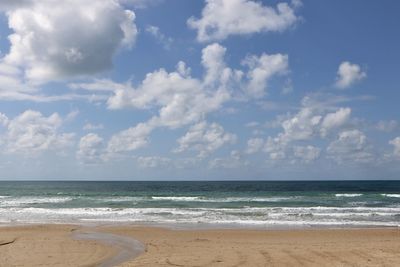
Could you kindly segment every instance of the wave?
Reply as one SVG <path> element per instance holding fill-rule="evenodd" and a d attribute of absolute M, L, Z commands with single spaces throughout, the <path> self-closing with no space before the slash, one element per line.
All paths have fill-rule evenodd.
<path fill-rule="evenodd" d="M 184 201 L 193 202 L 222 202 L 220 203 L 229 202 L 276 202 L 297 199 L 301 198 L 300 196 L 288 197 L 237 197 L 215 198 L 210 197 L 190 196 L 152 196 L 150 199 L 159 201 L 163 200 L 170 201 L 177 201 L 186 202 Z"/>
<path fill-rule="evenodd" d="M 144 197 L 126 196 L 118 196 L 114 197 L 79 197 L 78 199 L 90 201 L 99 202 L 137 202 L 146 200 L 146 198 Z"/>
<path fill-rule="evenodd" d="M 56 208 L 22 207 L 12 207 L 10 208 L 0 208 L 0 218 L 6 219 L 1 223 L 10 222 L 88 222 L 139 222 L 178 223 L 195 223 L 214 224 L 219 223 L 246 224 L 251 225 L 255 223 L 266 225 L 294 225 L 298 224 L 311 225 L 399 225 L 400 211 L 400 207 L 396 208 L 378 208 L 374 207 L 361 209 L 353 208 L 311 207 L 305 207 L 289 208 L 285 207 L 277 208 L 241 208 L 237 209 L 219 208 Z"/>
<path fill-rule="evenodd" d="M 225 199 L 221 199 L 220 201 L 225 202 L 277 202 L 291 200 L 300 198 L 299 196 L 296 196 L 292 197 L 252 197 L 248 198 L 244 197 L 228 198 L 224 200 Z"/>
<path fill-rule="evenodd" d="M 1 198 L 0 202 L 0 206 L 18 206 L 32 204 L 36 204 L 55 203 L 62 203 L 70 201 L 74 198 L 70 197 L 20 197 L 16 198 L 12 197 L 7 197 L 5 198 Z"/>
<path fill-rule="evenodd" d="M 335 194 L 336 197 L 358 197 L 363 195 L 364 194 L 356 193 L 342 193 L 340 194 Z"/>
<path fill-rule="evenodd" d="M 385 197 L 396 198 L 400 198 L 400 194 L 380 194 Z"/>
<path fill-rule="evenodd" d="M 200 200 L 200 197 L 194 196 L 152 196 L 151 199 L 156 200 L 162 200 L 179 201 L 193 201 Z"/>

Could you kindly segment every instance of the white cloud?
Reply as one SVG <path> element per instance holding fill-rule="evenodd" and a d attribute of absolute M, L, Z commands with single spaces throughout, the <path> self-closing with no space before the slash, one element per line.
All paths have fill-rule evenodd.
<path fill-rule="evenodd" d="M 130 85 L 126 84 L 116 83 L 110 80 L 106 79 L 94 79 L 93 82 L 89 83 L 70 83 L 69 86 L 70 88 L 75 90 L 82 89 L 89 91 L 96 92 L 112 92 L 118 90 L 126 90 L 130 89 Z"/>
<path fill-rule="evenodd" d="M 281 94 L 286 95 L 290 94 L 292 93 L 294 89 L 293 88 L 293 84 L 291 79 L 289 77 L 285 82 L 283 87 L 281 91 Z"/>
<path fill-rule="evenodd" d="M 200 81 L 189 76 L 183 76 L 182 71 L 182 64 L 178 64 L 178 71 L 169 73 L 163 69 L 147 74 L 145 79 L 138 89 L 129 88 L 116 90 L 114 95 L 108 101 L 108 106 L 112 109 L 130 108 L 129 107 L 144 109 L 155 107 L 159 107 L 159 114 L 151 119 L 152 123 L 159 127 L 163 126 L 171 128 L 177 128 L 203 119 L 206 114 L 220 108 L 224 102 L 231 97 L 225 88 L 218 88 L 208 91 L 204 90 Z"/>
<path fill-rule="evenodd" d="M 2 0 L 0 3 L 0 11 L 8 11 L 15 8 L 20 8 L 31 4 L 32 2 L 32 0 Z"/>
<path fill-rule="evenodd" d="M 187 22 L 190 28 L 197 30 L 197 40 L 203 42 L 224 39 L 231 35 L 244 35 L 262 32 L 282 32 L 295 24 L 299 20 L 295 13 L 295 8 L 286 3 L 278 3 L 276 8 L 263 5 L 259 2 L 247 0 L 207 0 L 200 19 L 192 17 Z"/>
<path fill-rule="evenodd" d="M 376 128 L 377 130 L 385 132 L 392 132 L 400 127 L 398 121 L 395 120 L 385 121 L 382 120 L 377 123 Z"/>
<path fill-rule="evenodd" d="M 347 123 L 349 121 L 351 113 L 351 109 L 349 108 L 341 108 L 334 113 L 330 113 L 325 116 L 322 122 L 321 129 L 321 134 L 322 136 L 326 136 L 329 132 L 330 130 L 341 127 Z"/>
<path fill-rule="evenodd" d="M 313 92 L 307 94 L 301 101 L 301 105 L 311 107 L 315 109 L 321 110 L 325 110 L 330 111 L 337 110 L 341 105 L 353 102 L 368 101 L 374 100 L 376 97 L 369 95 L 350 96 L 348 95 L 340 95 L 319 91 Z"/>
<path fill-rule="evenodd" d="M 286 153 L 288 142 L 288 141 L 282 138 L 282 135 L 278 135 L 277 137 L 271 138 L 273 137 L 268 137 L 266 141 L 264 146 L 264 150 L 268 155 L 270 160 L 276 161 L 284 159 L 287 157 L 287 151 Z"/>
<path fill-rule="evenodd" d="M 191 76 L 190 70 L 183 61 L 178 63 L 174 72 L 168 72 L 163 68 L 147 74 L 144 80 L 135 88 L 129 83 L 122 84 L 107 80 L 96 80 L 90 83 L 78 83 L 70 84 L 71 88 L 77 90 L 81 89 L 93 92 L 105 92 L 110 91 L 114 93 L 107 101 L 108 108 L 115 109 L 133 108 L 138 109 L 158 109 L 158 113 L 145 122 L 141 123 L 142 127 L 146 127 L 148 136 L 155 129 L 159 127 L 178 128 L 205 120 L 208 114 L 220 110 L 227 101 L 234 99 L 233 94 L 242 95 L 247 93 L 246 84 L 258 84 L 257 92 L 260 93 L 271 77 L 287 67 L 287 56 L 277 55 L 249 56 L 247 63 L 249 70 L 249 77 L 246 81 L 243 71 L 230 69 L 224 62 L 225 48 L 218 44 L 210 44 L 202 50 L 202 64 L 204 68 L 203 79 L 198 79 Z M 131 128 L 115 135 L 110 142 L 109 148 L 115 152 L 134 150 L 147 144 L 148 137 L 141 134 L 137 137 L 135 127 Z M 269 60 L 275 66 L 275 56 L 278 62 L 285 62 L 283 69 L 268 65 Z M 122 138 L 124 142 L 117 141 Z M 134 142 L 131 146 L 129 142 Z"/>
<path fill-rule="evenodd" d="M 280 138 L 288 142 L 295 141 L 308 140 L 315 136 L 321 135 L 321 137 L 325 137 L 331 132 L 339 130 L 346 126 L 350 119 L 351 113 L 351 108 L 339 108 L 335 111 L 331 113 L 327 113 L 326 107 L 309 105 L 306 100 L 298 113 L 291 117 L 281 122 L 281 125 L 284 131 L 280 134 Z"/>
<path fill-rule="evenodd" d="M 400 158 L 400 137 L 398 137 L 394 138 L 395 139 L 389 141 L 389 144 L 392 145 L 393 145 L 393 155 L 398 158 Z"/>
<path fill-rule="evenodd" d="M 247 141 L 247 147 L 246 152 L 247 154 L 251 154 L 259 152 L 262 149 L 264 145 L 264 140 L 261 138 L 252 138 Z"/>
<path fill-rule="evenodd" d="M 168 37 L 160 31 L 159 27 L 151 25 L 148 25 L 146 28 L 146 32 L 153 36 L 159 43 L 161 43 L 164 49 L 168 50 L 170 49 L 173 42 L 173 39 L 170 37 Z"/>
<path fill-rule="evenodd" d="M 315 135 L 316 132 L 318 132 L 322 118 L 320 114 L 316 113 L 315 110 L 309 107 L 302 107 L 300 111 L 293 117 L 282 122 L 282 127 L 284 131 L 282 135 L 282 138 L 288 141 L 308 140 Z"/>
<path fill-rule="evenodd" d="M 149 156 L 145 157 L 141 156 L 137 158 L 137 162 L 140 168 L 164 168 L 169 167 L 171 166 L 172 160 L 168 158 L 164 157 L 156 156 Z"/>
<path fill-rule="evenodd" d="M 217 158 L 213 159 L 208 162 L 208 167 L 211 169 L 220 169 L 222 168 L 227 169 L 231 169 L 245 167 L 249 165 L 248 161 L 243 159 L 243 158 L 239 151 L 234 150 L 230 152 L 230 156 L 225 158 Z"/>
<path fill-rule="evenodd" d="M 268 137 L 265 143 L 264 150 L 269 156 L 270 160 L 281 160 L 287 158 L 290 154 L 288 145 L 293 142 L 300 141 L 305 141 L 309 140 L 318 135 L 321 123 L 323 116 L 318 112 L 311 107 L 303 106 L 298 113 L 280 122 L 281 127 L 283 128 L 283 132 L 279 133 L 276 137 Z"/>
<path fill-rule="evenodd" d="M 77 109 L 70 111 L 66 116 L 65 121 L 73 121 L 80 113 L 81 112 Z"/>
<path fill-rule="evenodd" d="M 362 163 L 367 163 L 372 162 L 374 158 L 371 150 L 370 146 L 367 141 L 367 138 L 364 133 L 358 130 L 348 130 L 342 132 L 338 135 L 337 139 L 330 143 L 327 149 L 328 156 L 340 164 L 351 163 L 355 162 Z"/>
<path fill-rule="evenodd" d="M 297 159 L 301 160 L 302 162 L 309 163 L 314 161 L 319 158 L 321 149 L 314 146 L 309 145 L 307 146 L 297 146 L 293 147 L 293 156 Z"/>
<path fill-rule="evenodd" d="M 235 143 L 237 139 L 236 135 L 230 133 L 226 133 L 221 125 L 216 123 L 208 124 L 207 122 L 203 121 L 191 127 L 185 135 L 178 139 L 179 147 L 174 151 L 179 152 L 191 150 L 199 152 L 198 157 L 202 158 L 207 156 L 219 148 L 226 144 L 231 144 Z"/>
<path fill-rule="evenodd" d="M 4 58 L 5 62 L 22 68 L 25 76 L 30 82 L 37 83 L 74 76 L 89 75 L 111 68 L 113 55 L 122 47 L 130 47 L 134 42 L 138 31 L 134 23 L 135 15 L 132 11 L 126 10 L 116 1 L 108 0 L 91 1 L 87 0 L 74 0 L 66 1 L 44 0 L 42 1 L 24 1 L 25 5 L 8 6 L 6 14 L 8 19 L 9 26 L 13 32 L 9 37 L 11 44 L 10 51 Z"/>
<path fill-rule="evenodd" d="M 21 153 L 30 156 L 43 151 L 50 150 L 56 151 L 70 146 L 75 135 L 71 133 L 58 133 L 63 121 L 61 117 L 56 113 L 54 113 L 48 117 L 46 117 L 38 111 L 31 110 L 27 110 L 15 118 L 8 121 L 7 126 L 7 130 L 3 138 L 5 142 L 7 152 L 14 153 Z"/>
<path fill-rule="evenodd" d="M 79 148 L 77 152 L 77 159 L 86 164 L 93 164 L 101 162 L 103 160 L 102 158 L 104 151 L 104 145 L 103 138 L 94 133 L 89 133 L 81 138 L 79 144 Z"/>
<path fill-rule="evenodd" d="M 103 100 L 109 97 L 104 94 L 70 94 L 72 93 L 63 94 L 47 95 L 42 93 L 38 87 L 31 84 L 23 79 L 20 68 L 17 67 L 12 64 L 5 62 L 3 58 L 0 61 L 0 100 L 5 101 L 27 101 L 43 103 L 59 101 L 82 100 L 91 101 L 89 102 Z"/>
<path fill-rule="evenodd" d="M 104 129 L 104 125 L 100 123 L 101 124 L 95 124 L 87 123 L 83 126 L 83 130 L 89 131 L 98 130 Z"/>
<path fill-rule="evenodd" d="M 318 138 L 326 138 L 333 133 L 337 133 L 350 125 L 349 120 L 350 122 L 351 108 L 336 108 L 332 106 L 322 104 L 315 100 L 305 97 L 302 101 L 302 105 L 299 111 L 295 114 L 291 116 L 285 116 L 278 118 L 274 124 L 278 124 L 284 129 L 274 137 L 268 137 L 265 142 L 264 150 L 269 156 L 270 160 L 281 160 L 289 158 L 299 158 L 302 153 L 305 157 L 308 155 L 311 162 L 312 155 L 319 155 L 318 148 L 313 149 L 306 147 L 301 150 L 292 145 L 292 143 L 309 141 Z M 334 109 L 334 112 L 327 112 Z M 307 162 L 306 158 L 303 162 Z"/>
<path fill-rule="evenodd" d="M 25 83 L 25 82 L 21 80 L 21 72 L 19 68 L 10 64 L 6 63 L 3 59 L 0 59 L 0 99 L 5 99 L 10 98 L 8 99 L 16 98 L 19 96 L 28 96 L 32 94 L 36 94 L 38 90 L 34 87 Z"/>
<path fill-rule="evenodd" d="M 206 73 L 204 80 L 204 85 L 212 85 L 216 82 L 219 81 L 224 71 L 229 72 L 231 69 L 226 69 L 226 65 L 224 61 L 224 57 L 226 52 L 226 48 L 216 43 L 213 44 L 209 45 L 203 49 L 202 54 L 202 65 L 204 66 Z"/>
<path fill-rule="evenodd" d="M 247 94 L 255 98 L 259 98 L 263 96 L 267 87 L 267 83 L 271 77 L 282 74 L 287 73 L 288 69 L 288 55 L 276 54 L 272 55 L 262 54 L 260 57 L 252 56 L 247 57 L 243 62 L 243 64 L 249 66 L 249 71 L 247 74 L 248 80 L 248 84 L 246 88 Z"/>
<path fill-rule="evenodd" d="M 253 97 L 261 97 L 264 93 L 268 82 L 273 76 L 287 72 L 288 61 L 287 56 L 279 54 L 271 55 L 263 54 L 259 57 L 253 55 L 244 60 L 244 64 L 248 66 L 247 79 L 244 79 L 244 72 L 240 70 L 234 70 L 226 66 L 224 58 L 227 49 L 218 44 L 210 44 L 202 50 L 202 62 L 205 72 L 203 80 L 190 77 L 190 68 L 187 68 L 184 62 L 178 62 L 176 71 L 168 72 L 163 68 L 147 74 L 145 78 L 137 88 L 128 83 L 124 84 L 116 83 L 109 80 L 96 80 L 90 83 L 78 83 L 70 84 L 70 88 L 101 92 L 111 91 L 115 94 L 109 98 L 107 104 L 110 109 L 134 108 L 143 109 L 159 107 L 159 122 L 165 126 L 176 127 L 200 120 L 206 114 L 221 108 L 222 104 L 231 99 L 234 89 L 238 89 L 235 94 L 249 94 Z"/>
<path fill-rule="evenodd" d="M 336 85 L 339 89 L 345 89 L 349 87 L 355 83 L 362 80 L 363 79 L 367 76 L 366 72 L 362 71 L 360 66 L 356 64 L 353 64 L 347 61 L 341 63 L 337 72 L 337 76 Z"/>
<path fill-rule="evenodd" d="M 256 127 L 260 125 L 260 123 L 256 121 L 252 121 L 247 123 L 246 122 L 245 127 L 252 128 Z"/>
<path fill-rule="evenodd" d="M 37 94 L 23 93 L 15 91 L 0 91 L 0 100 L 5 101 L 29 101 L 39 103 L 46 103 L 64 101 L 80 100 L 84 100 L 90 102 L 95 102 L 107 100 L 108 96 L 102 95 L 98 95 L 76 94 L 69 94 L 53 95 Z"/>
<path fill-rule="evenodd" d="M 9 121 L 8 117 L 4 114 L 2 113 L 0 113 L 0 125 L 4 126 L 8 125 Z"/>
<path fill-rule="evenodd" d="M 152 126 L 145 123 L 140 123 L 134 127 L 124 130 L 112 136 L 112 137 L 108 143 L 107 150 L 110 154 L 114 153 L 130 151 L 138 149 L 147 145 L 148 143 L 148 136 L 153 129 Z"/>

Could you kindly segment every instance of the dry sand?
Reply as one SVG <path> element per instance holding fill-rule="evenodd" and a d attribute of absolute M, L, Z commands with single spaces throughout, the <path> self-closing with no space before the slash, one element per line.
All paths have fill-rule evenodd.
<path fill-rule="evenodd" d="M 96 266 L 117 253 L 116 248 L 101 244 L 95 241 L 79 240 L 72 240 L 71 235 L 72 231 L 80 227 L 64 225 L 42 225 L 38 226 L 10 227 L 0 228 L 0 245 L 0 267 L 20 266 Z"/>
<path fill-rule="evenodd" d="M 270 230 L 266 231 L 254 230 L 174 230 L 151 227 L 118 226 L 86 229 L 78 226 L 70 226 L 44 225 L 42 226 L 14 227 L 0 228 L 0 254 L 0 266 L 96 266 L 118 254 L 118 248 L 100 242 L 72 239 L 71 230 L 78 228 L 82 231 L 95 231 L 115 234 L 140 240 L 145 246 L 145 252 L 119 266 L 400 266 L 400 229 L 353 229 L 325 230 L 321 229 L 305 230 Z"/>

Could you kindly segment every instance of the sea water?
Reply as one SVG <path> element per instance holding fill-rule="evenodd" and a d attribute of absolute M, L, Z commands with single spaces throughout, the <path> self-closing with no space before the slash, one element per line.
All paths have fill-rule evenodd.
<path fill-rule="evenodd" d="M 278 227 L 366 227 L 400 226 L 400 181 L 326 181 L 322 182 L 308 181 L 245 181 L 197 182 L 193 181 L 157 182 L 60 182 L 33 182 L 0 182 L 0 223 L 5 225 L 23 223 L 99 223 L 159 224 L 177 226 L 220 226 L 269 228 Z"/>

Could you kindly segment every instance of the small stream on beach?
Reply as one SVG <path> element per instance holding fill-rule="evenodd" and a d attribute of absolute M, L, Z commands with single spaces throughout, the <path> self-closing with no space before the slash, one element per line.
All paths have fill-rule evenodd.
<path fill-rule="evenodd" d="M 97 241 L 104 244 L 113 246 L 119 250 L 117 254 L 101 263 L 98 267 L 111 267 L 116 266 L 122 263 L 132 259 L 138 256 L 145 251 L 145 247 L 142 243 L 135 239 L 123 236 L 107 233 L 91 231 L 87 231 L 77 230 L 72 233 L 72 238 L 79 240 L 90 240 Z"/>

